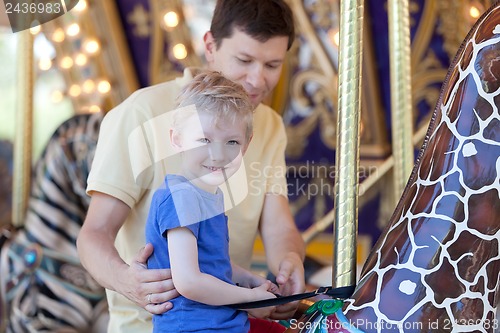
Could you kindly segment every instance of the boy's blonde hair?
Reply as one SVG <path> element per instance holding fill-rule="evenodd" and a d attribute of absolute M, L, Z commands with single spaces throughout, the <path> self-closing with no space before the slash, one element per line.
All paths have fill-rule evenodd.
<path fill-rule="evenodd" d="M 182 90 L 177 99 L 177 108 L 182 112 L 176 112 L 173 121 L 173 128 L 179 130 L 186 119 L 192 115 L 192 112 L 182 111 L 191 109 L 186 107 L 193 104 L 196 108 L 196 112 L 209 114 L 213 116 L 215 124 L 220 120 L 230 121 L 232 123 L 238 123 L 243 122 L 246 126 L 246 130 L 245 137 L 248 143 L 253 132 L 253 112 L 254 108 L 245 90 L 241 85 L 226 78 L 218 72 L 212 71 L 202 71 L 193 78 Z"/>

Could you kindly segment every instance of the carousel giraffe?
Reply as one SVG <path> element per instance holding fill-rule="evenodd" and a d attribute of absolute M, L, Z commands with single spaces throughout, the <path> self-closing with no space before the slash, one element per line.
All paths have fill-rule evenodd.
<path fill-rule="evenodd" d="M 321 300 L 310 307 L 299 321 L 293 322 L 287 332 L 500 332 L 499 318 L 495 317 L 500 295 L 500 32 L 500 1 L 478 20 L 459 50 L 449 70 L 423 146 L 404 192 L 388 225 L 367 259 L 359 283 L 350 299 L 343 302 L 339 300 Z"/>

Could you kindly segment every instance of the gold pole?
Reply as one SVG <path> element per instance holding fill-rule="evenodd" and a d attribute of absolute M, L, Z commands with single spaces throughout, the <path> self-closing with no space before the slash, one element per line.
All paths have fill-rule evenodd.
<path fill-rule="evenodd" d="M 394 166 L 394 156 L 390 156 L 377 167 L 376 172 L 372 174 L 360 184 L 358 196 L 360 201 L 357 205 L 362 206 L 363 195 L 385 176 Z M 335 215 L 335 209 L 332 209 L 319 220 L 317 221 L 302 233 L 303 240 L 307 244 L 311 242 L 316 237 L 334 223 Z M 427 126 L 421 126 L 421 128 L 414 133 L 412 137 L 412 142 L 413 146 L 421 145 L 427 132 Z"/>
<path fill-rule="evenodd" d="M 411 65 L 411 50 L 409 18 L 409 5 L 408 0 L 388 0 L 389 26 L 390 71 L 392 135 L 392 153 L 394 157 L 394 169 L 393 167 L 395 205 L 397 204 L 405 186 L 414 164 L 412 137 L 413 126 L 412 111 Z"/>
<path fill-rule="evenodd" d="M 13 183 L 12 212 L 13 224 L 21 227 L 24 223 L 27 207 L 29 195 L 31 179 L 32 134 L 33 110 L 33 37 L 29 30 L 24 30 L 19 32 L 18 47 L 18 72 L 17 95 L 16 126 L 15 131 L 13 165 L 14 163 Z"/>
<path fill-rule="evenodd" d="M 332 286 L 337 287 L 356 285 L 356 251 L 357 217 L 358 175 L 359 157 L 359 134 L 361 103 L 362 49 L 363 11 L 363 0 L 341 0 L 340 5 L 340 37 L 339 54 L 338 119 L 336 160 L 337 170 L 335 185 L 335 214 L 333 267 Z"/>

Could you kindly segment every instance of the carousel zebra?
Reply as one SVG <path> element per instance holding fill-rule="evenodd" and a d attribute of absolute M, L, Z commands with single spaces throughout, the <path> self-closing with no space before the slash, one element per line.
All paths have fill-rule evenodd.
<path fill-rule="evenodd" d="M 104 289 L 86 272 L 79 262 L 76 247 L 76 240 L 91 198 L 85 194 L 87 178 L 95 150 L 102 114 L 85 114 L 74 116 L 60 125 L 50 139 L 34 170 L 27 214 L 24 226 L 16 230 L 12 228 L 4 228 L 0 234 L 0 332 L 14 333 L 31 332 L 97 332 L 104 331 L 107 323 L 107 306 Z"/>

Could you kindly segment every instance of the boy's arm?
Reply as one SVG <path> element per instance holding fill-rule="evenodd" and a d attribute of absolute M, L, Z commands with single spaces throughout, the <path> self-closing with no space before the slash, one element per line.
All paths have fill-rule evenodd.
<path fill-rule="evenodd" d="M 233 278 L 233 282 L 238 283 L 240 287 L 251 288 L 259 287 L 263 288 L 266 284 L 268 286 L 267 291 L 268 291 L 274 294 L 279 292 L 279 288 L 275 284 L 268 280 L 263 277 L 253 273 L 233 263 L 232 262 Z M 249 316 L 257 318 L 269 318 L 277 308 L 274 306 L 268 306 L 270 307 L 265 307 L 249 309 L 245 309 L 248 313 Z"/>
<path fill-rule="evenodd" d="M 231 262 L 233 275 L 232 281 L 242 287 L 249 288 L 254 288 L 262 285 L 265 283 L 270 281 L 263 277 L 259 275 L 253 273 Z M 270 288 L 267 290 L 273 293 L 279 293 L 279 288 L 274 283 L 270 283 Z"/>
<path fill-rule="evenodd" d="M 273 294 L 267 291 L 267 287 L 263 287 L 251 289 L 239 287 L 225 282 L 211 275 L 200 272 L 198 261 L 198 251 L 196 238 L 190 230 L 183 227 L 168 230 L 167 234 L 169 254 L 171 266 L 172 278 L 176 289 L 180 294 L 189 299 L 202 303 L 216 306 L 236 303 L 247 302 L 275 297 Z"/>

